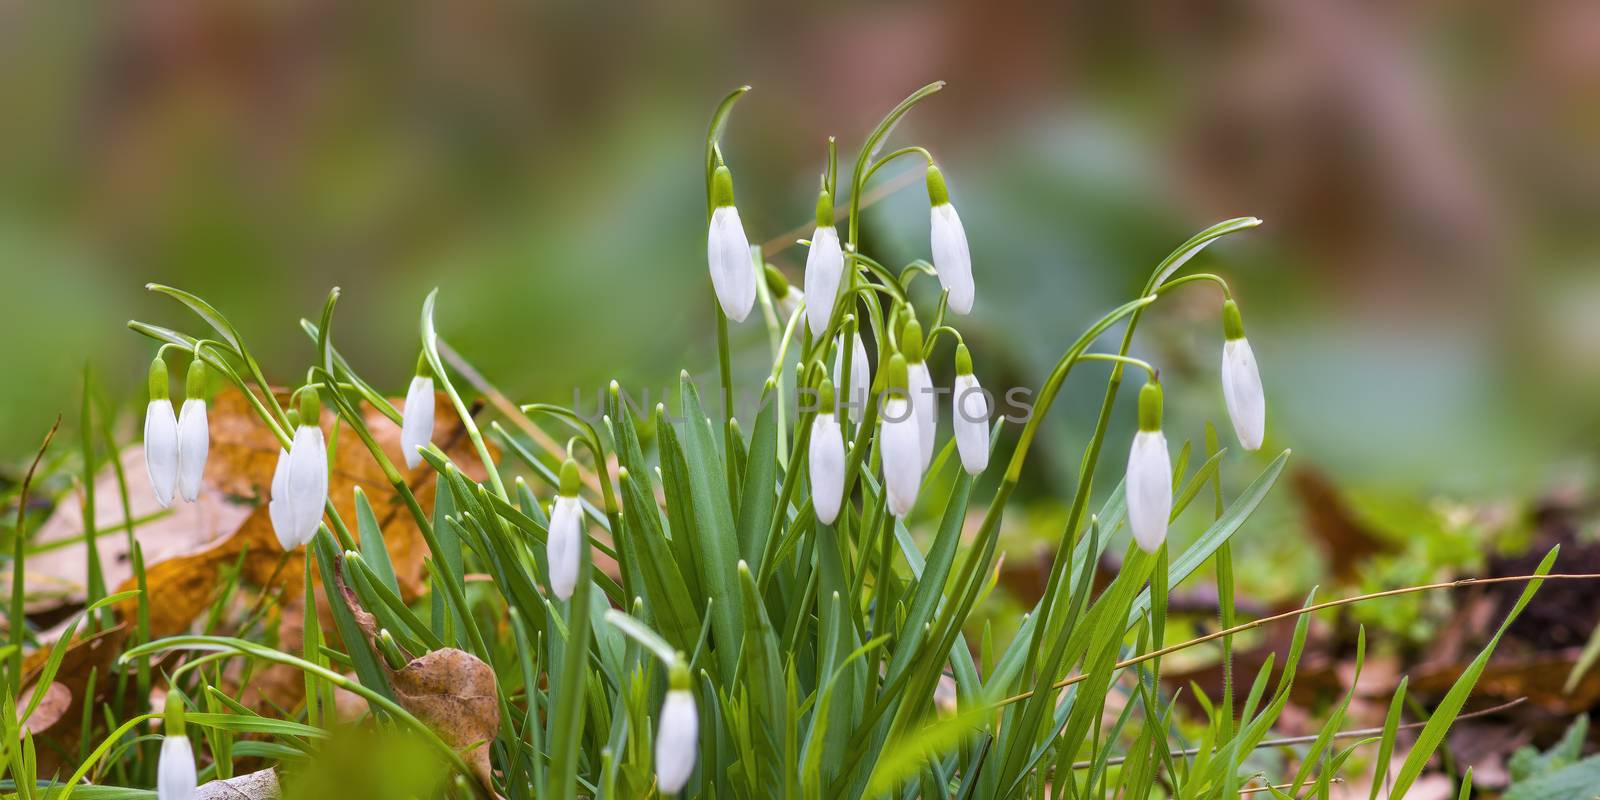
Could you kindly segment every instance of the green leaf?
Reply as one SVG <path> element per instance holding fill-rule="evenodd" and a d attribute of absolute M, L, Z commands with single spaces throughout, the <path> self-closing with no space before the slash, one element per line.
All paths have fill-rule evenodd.
<path fill-rule="evenodd" d="M 743 604 L 736 567 L 738 560 L 738 542 L 725 482 L 722 463 L 709 422 L 702 408 L 697 391 L 685 373 L 680 383 L 681 410 L 685 417 L 681 430 L 693 522 L 690 531 L 701 573 L 701 583 L 711 598 L 712 628 L 721 675 L 730 676 L 736 673 L 738 650 L 736 643 L 744 640 Z"/>

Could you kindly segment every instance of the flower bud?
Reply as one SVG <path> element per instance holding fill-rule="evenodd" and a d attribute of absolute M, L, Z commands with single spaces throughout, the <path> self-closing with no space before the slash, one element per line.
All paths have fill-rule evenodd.
<path fill-rule="evenodd" d="M 415 469 L 423 461 L 420 450 L 430 445 L 435 423 L 435 403 L 436 399 L 432 370 L 424 356 L 419 356 L 417 368 L 406 395 L 402 417 L 401 445 L 403 457 L 408 468 Z"/>
<path fill-rule="evenodd" d="M 805 296 L 803 292 L 793 287 L 776 267 L 768 263 L 764 268 L 765 280 L 776 311 L 781 319 L 786 320 L 799 308 Z"/>
<path fill-rule="evenodd" d="M 147 408 L 144 426 L 144 452 L 147 470 L 153 491 L 160 506 L 164 508 L 170 506 L 178 480 L 178 423 L 169 395 L 168 374 L 164 360 L 158 356 L 152 361 L 149 373 L 150 398 Z"/>
<path fill-rule="evenodd" d="M 832 524 L 837 517 L 842 499 L 845 464 L 845 455 L 841 429 L 834 412 L 834 393 L 831 381 L 824 379 L 820 389 L 821 408 L 813 419 L 809 445 L 809 470 L 812 493 L 812 501 L 818 520 L 824 524 Z"/>
<path fill-rule="evenodd" d="M 1235 302 L 1230 299 L 1224 304 L 1223 317 L 1225 340 L 1221 372 L 1221 382 L 1226 406 L 1241 446 L 1250 451 L 1258 450 L 1263 443 L 1266 413 L 1264 394 L 1256 360 L 1249 342 L 1245 337 L 1241 316 Z"/>
<path fill-rule="evenodd" d="M 164 737 L 157 765 L 157 800 L 189 800 L 194 796 L 197 786 L 197 773 L 192 747 L 186 733 L 182 693 L 173 688 L 168 691 L 164 716 Z"/>
<path fill-rule="evenodd" d="M 320 401 L 314 389 L 307 388 L 300 392 L 298 422 L 289 450 L 280 452 L 280 458 L 274 475 L 273 492 L 269 513 L 280 543 L 287 552 L 309 543 L 319 529 L 328 497 L 328 460 L 324 436 L 320 426 Z"/>
<path fill-rule="evenodd" d="M 193 502 L 197 499 L 208 456 L 209 446 L 209 437 L 206 395 L 206 366 L 198 357 L 190 361 L 186 381 L 186 397 L 177 421 L 177 463 L 179 491 L 186 501 Z"/>
<path fill-rule="evenodd" d="M 855 333 L 852 338 L 851 370 L 847 380 L 841 374 L 843 366 L 843 345 L 842 337 L 837 347 L 833 371 L 833 381 L 844 393 L 843 405 L 847 408 L 851 421 L 859 424 L 870 396 L 871 373 L 866 351 L 860 333 Z"/>
<path fill-rule="evenodd" d="M 948 192 L 942 172 L 937 166 L 929 164 L 926 175 L 930 206 L 930 242 L 934 267 L 942 285 L 949 293 L 949 308 L 954 314 L 963 315 L 970 313 L 975 295 L 969 247 L 963 225 L 954 207 L 950 204 Z"/>
<path fill-rule="evenodd" d="M 904 518 L 914 506 L 919 492 L 923 470 L 918 417 L 906 395 L 908 384 L 908 370 L 905 357 L 897 353 L 890 357 L 886 368 L 887 390 L 881 414 L 878 444 L 882 463 L 888 508 L 897 517 Z"/>
<path fill-rule="evenodd" d="M 989 399 L 973 373 L 970 353 L 964 344 L 959 344 L 956 353 L 956 373 L 952 394 L 952 410 L 954 433 L 959 454 L 964 468 L 969 474 L 978 475 L 987 467 L 989 456 L 989 426 L 990 416 Z"/>
<path fill-rule="evenodd" d="M 921 468 L 924 472 L 931 462 L 935 443 L 938 425 L 937 396 L 933 388 L 929 371 L 923 355 L 923 338 L 920 324 L 913 318 L 905 323 L 900 336 L 901 351 L 905 354 L 907 369 L 907 390 L 911 404 L 916 412 L 921 463 Z"/>
<path fill-rule="evenodd" d="M 755 297 L 755 277 L 749 242 L 734 203 L 731 173 L 726 166 L 720 166 L 714 174 L 712 195 L 713 211 L 709 225 L 707 247 L 709 267 L 714 290 L 725 315 L 735 322 L 742 322 L 751 310 Z"/>
<path fill-rule="evenodd" d="M 817 226 L 813 234 L 806 262 L 805 279 L 805 292 L 811 298 L 807 313 L 807 320 L 813 336 L 820 337 L 825 333 L 837 298 L 844 262 L 843 252 L 837 230 L 833 223 L 833 208 L 831 194 L 822 190 L 817 201 Z"/>
<path fill-rule="evenodd" d="M 562 466 L 559 491 L 551 512 L 547 538 L 547 560 L 550 591 L 563 601 L 571 598 L 577 582 L 581 555 L 580 547 L 584 546 L 583 517 L 578 495 L 580 484 L 578 466 L 574 460 L 568 458 Z"/>
<path fill-rule="evenodd" d="M 1165 540 L 1172 506 L 1172 467 L 1166 441 L 1161 429 L 1162 417 L 1162 393 L 1159 383 L 1152 379 L 1141 390 L 1139 404 L 1139 432 L 1135 435 L 1128 460 L 1125 482 L 1125 494 L 1129 524 L 1138 545 L 1147 552 L 1154 553 Z"/>
<path fill-rule="evenodd" d="M 679 793 L 693 773 L 697 758 L 699 718 L 686 667 L 680 663 L 673 665 L 669 680 L 669 689 L 662 703 L 655 744 L 655 765 L 658 787 L 665 795 Z"/>

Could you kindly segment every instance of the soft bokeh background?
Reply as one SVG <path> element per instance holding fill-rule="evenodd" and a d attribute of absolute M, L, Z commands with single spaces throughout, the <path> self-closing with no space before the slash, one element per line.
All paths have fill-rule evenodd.
<path fill-rule="evenodd" d="M 1092 315 L 1130 297 L 1155 261 L 1193 231 L 1225 216 L 1258 215 L 1268 224 L 1216 247 L 1194 263 L 1232 278 L 1269 388 L 1269 449 L 1295 448 L 1296 483 L 1251 524 L 1258 588 L 1302 583 L 1320 568 L 1298 531 L 1314 527 L 1321 486 L 1402 544 L 1413 524 L 1446 531 L 1514 526 L 1540 498 L 1591 496 L 1600 375 L 1600 5 L 1584 0 L 1442 3 L 1253 0 L 1223 3 L 830 2 L 789 4 L 458 2 L 12 2 L 0 2 L 0 339 L 7 343 L 0 392 L 0 453 L 10 470 L 25 460 L 57 411 L 71 411 L 86 362 L 133 410 L 152 346 L 123 326 L 130 317 L 194 328 L 181 308 L 141 290 L 147 280 L 174 284 L 209 298 L 243 329 L 275 377 L 289 381 L 311 354 L 296 320 L 315 315 L 329 286 L 342 285 L 339 344 L 373 381 L 400 392 L 414 361 L 419 302 L 438 285 L 443 334 L 515 399 L 565 401 L 616 376 L 631 385 L 668 386 L 681 368 L 714 375 L 715 355 L 704 262 L 701 154 L 706 116 L 731 86 L 755 85 L 734 116 L 726 144 L 751 238 L 774 237 L 807 220 L 828 134 L 840 137 L 844 164 L 875 120 L 906 93 L 935 78 L 950 84 L 898 127 L 895 141 L 925 144 L 942 160 L 972 240 L 979 301 L 966 326 L 986 385 L 1034 385 Z M 1173 439 L 1198 437 L 1207 418 L 1223 421 L 1215 374 L 1221 344 L 1215 293 L 1199 286 L 1151 317 L 1138 349 L 1167 369 Z M 1070 381 L 1031 489 L 1044 520 L 1070 488 L 1086 421 L 1099 397 L 1098 376 Z M 866 214 L 865 245 L 894 265 L 926 254 L 926 197 L 916 184 Z M 751 323 L 733 334 L 748 374 L 765 358 L 765 331 Z M 774 260 L 797 279 L 804 254 L 791 248 Z M 1246 481 L 1260 460 L 1237 456 L 1228 468 Z"/>

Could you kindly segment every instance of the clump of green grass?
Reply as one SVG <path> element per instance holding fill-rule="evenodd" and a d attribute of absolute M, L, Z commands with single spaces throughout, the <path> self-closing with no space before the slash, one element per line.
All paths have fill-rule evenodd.
<path fill-rule="evenodd" d="M 334 289 L 317 321 L 302 320 L 318 351 L 289 404 L 282 404 L 239 331 L 201 297 L 156 285 L 210 328 L 199 336 L 136 321 L 130 327 L 160 342 L 151 400 L 161 419 L 147 430 L 150 471 L 167 498 L 191 495 L 194 458 L 204 459 L 204 380 L 189 382 L 183 416 L 168 425 L 165 355 L 180 354 L 234 385 L 285 449 L 272 492 L 272 523 L 286 552 L 306 546 L 307 604 L 326 603 L 337 629 L 324 632 L 308 613 L 304 649 L 291 654 L 258 637 L 198 634 L 152 639 L 142 590 L 109 597 L 91 562 L 85 631 L 111 625 L 110 604 L 137 597 L 129 644 L 110 676 L 136 698 L 167 691 L 169 714 L 91 712 L 70 775 L 38 774 L 34 737 L 24 726 L 50 682 L 70 632 L 38 678 L 23 686 L 20 655 L 33 644 L 22 614 L 25 538 L 18 522 L 0 750 L 4 791 L 20 797 L 146 798 L 162 776 L 161 800 L 184 800 L 188 788 L 164 783 L 182 759 L 158 742 L 187 732 L 200 765 L 197 780 L 240 780 L 240 767 L 275 769 L 286 796 L 326 796 L 351 758 L 397 766 L 346 773 L 362 787 L 404 776 L 377 796 L 546 798 L 719 797 L 1219 797 L 1265 783 L 1274 796 L 1324 795 L 1358 747 L 1374 748 L 1379 775 L 1396 755 L 1404 683 L 1382 732 L 1344 744 L 1345 696 L 1289 775 L 1263 775 L 1246 766 L 1287 706 L 1311 612 L 1368 598 L 1316 603 L 1272 619 L 1236 621 L 1229 544 L 1284 470 L 1285 450 L 1234 498 L 1223 496 L 1221 448 L 1181 446 L 1174 464 L 1162 428 L 1159 371 L 1129 354 L 1139 320 L 1180 287 L 1221 292 L 1226 408 L 1245 447 L 1260 447 L 1266 410 L 1238 308 L 1220 275 L 1181 272 L 1199 250 L 1260 220 L 1231 219 L 1197 233 L 1154 267 L 1142 293 L 1089 325 L 1044 380 L 1013 438 L 985 400 L 982 426 L 953 407 L 954 436 L 940 445 L 934 433 L 943 411 L 916 393 L 931 384 L 930 358 L 954 357 L 958 402 L 981 396 L 981 370 L 955 324 L 982 294 L 943 172 L 920 146 L 880 153 L 897 121 L 941 87 L 933 83 L 897 105 L 865 139 L 844 192 L 831 139 L 803 292 L 770 269 L 745 237 L 719 141 L 740 89 L 716 108 L 706 143 L 708 259 L 715 299 L 723 408 L 709 411 L 686 372 L 671 403 L 640 409 L 613 383 L 599 425 L 562 406 L 526 404 L 518 422 L 570 435 L 563 453 L 496 423 L 481 431 L 456 381 L 475 372 L 447 357 L 433 322 L 436 294 L 421 309 L 419 369 L 401 410 L 363 379 L 333 345 Z M 993 585 L 999 528 L 1040 427 L 1070 371 L 1089 364 L 1111 371 L 1043 594 L 1009 642 L 969 642 L 968 620 Z M 329 500 L 320 405 L 337 418 L 329 438 L 354 436 L 368 448 L 426 539 L 430 591 L 412 604 L 401 600 L 375 516 L 343 520 Z M 1265 624 L 1294 620 L 1291 649 L 1213 699 L 1195 690 L 1205 714 L 1198 742 L 1179 735 L 1176 700 L 1160 683 L 1162 657 L 1216 640 Z M 858 247 L 863 196 L 876 172 L 899 158 L 926 159 L 932 259 L 891 270 Z M 734 419 L 728 329 L 758 307 L 770 333 L 772 369 L 748 432 Z M 1128 371 L 1146 375 L 1126 481 L 1090 508 L 1111 417 Z M 1167 593 L 1209 563 L 1218 577 L 1222 631 L 1169 645 Z M 1500 637 L 1497 633 L 1420 729 L 1392 784 L 1397 797 L 1419 776 L 1460 710 Z M 304 674 L 305 703 L 264 715 L 226 693 L 223 669 L 288 665 Z M 493 686 L 454 709 L 420 704 L 400 676 L 447 662 Z M 369 429 L 366 408 L 403 427 L 407 462 L 430 464 L 440 489 L 427 509 Z M 480 464 L 458 464 L 430 441 L 436 389 L 458 414 Z M 1187 550 L 1169 551 L 1166 524 L 1183 514 L 1209 516 L 1210 524 Z M 1132 530 L 1116 578 L 1095 592 L 1092 570 L 1126 526 Z M 85 392 L 85 487 L 109 426 L 93 419 Z M 368 709 L 350 728 L 332 710 L 335 688 L 361 696 Z M 925 274 L 942 283 L 935 303 L 918 305 L 911 288 Z M 1552 550 L 1504 623 L 1517 617 L 1553 564 Z M 954 703 L 936 701 L 940 681 L 954 682 Z M 596 553 L 617 564 L 615 576 L 595 567 Z M 1116 350 L 1091 349 L 1120 328 Z"/>

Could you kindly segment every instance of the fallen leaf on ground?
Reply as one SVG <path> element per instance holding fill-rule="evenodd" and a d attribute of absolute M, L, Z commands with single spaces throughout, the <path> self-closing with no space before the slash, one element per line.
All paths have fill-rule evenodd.
<path fill-rule="evenodd" d="M 193 800 L 277 800 L 281 795 L 275 768 L 271 768 L 225 780 L 215 780 L 199 786 L 193 796 Z"/>

